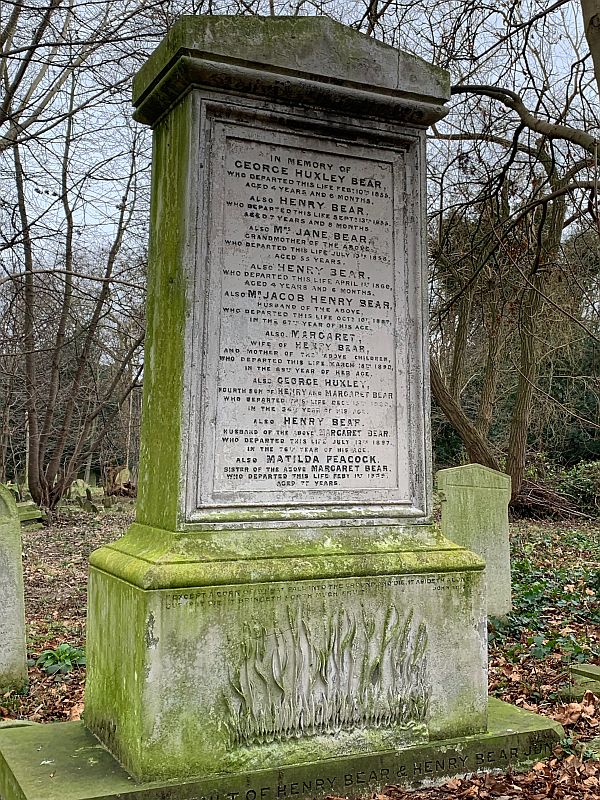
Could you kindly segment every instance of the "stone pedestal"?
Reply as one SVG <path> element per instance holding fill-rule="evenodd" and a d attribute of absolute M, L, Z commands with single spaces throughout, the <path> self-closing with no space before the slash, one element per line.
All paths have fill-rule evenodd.
<path fill-rule="evenodd" d="M 216 563 L 202 575 L 198 564 L 194 580 L 166 588 L 141 588 L 97 568 L 104 553 L 95 555 L 90 584 L 90 615 L 95 621 L 88 637 L 89 672 L 84 721 L 135 776 L 146 780 L 204 776 L 280 767 L 361 753 L 373 753 L 486 731 L 487 705 L 484 599 L 478 560 L 459 549 L 440 552 L 424 548 L 419 552 L 327 556 L 311 555 L 286 559 L 284 566 L 303 571 L 293 576 L 270 561 Z"/>
<path fill-rule="evenodd" d="M 449 89 L 447 73 L 324 18 L 181 18 L 133 83 L 136 117 L 154 128 L 152 207 L 142 443 L 137 520 L 123 539 L 91 555 L 85 725 L 112 754 L 109 765 L 123 764 L 139 797 L 265 800 L 289 795 L 366 794 L 393 782 L 431 781 L 484 766 L 483 741 L 502 765 L 524 763 L 541 731 L 552 741 L 556 726 L 536 725 L 524 731 L 487 732 L 486 618 L 482 559 L 438 534 L 428 522 L 431 496 L 424 222 L 424 129 L 442 116 Z M 63 735 L 67 755 L 89 742 L 80 726 Z M 4 746 L 10 775 L 20 768 Z"/>

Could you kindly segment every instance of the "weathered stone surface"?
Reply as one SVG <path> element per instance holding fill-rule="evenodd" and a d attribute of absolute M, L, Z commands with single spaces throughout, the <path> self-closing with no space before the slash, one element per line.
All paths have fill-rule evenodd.
<path fill-rule="evenodd" d="M 589 664 L 572 664 L 570 669 L 572 685 L 562 688 L 559 693 L 561 697 L 570 700 L 581 699 L 587 692 L 591 692 L 596 695 L 600 695 L 600 666 Z"/>
<path fill-rule="evenodd" d="M 436 475 L 438 489 L 442 495 L 442 531 L 446 537 L 460 545 L 472 550 L 483 558 L 486 563 L 487 597 L 488 614 L 492 616 L 504 616 L 511 611 L 511 580 L 508 511 L 511 492 L 510 476 L 477 464 L 468 465 L 438 471 Z"/>
<path fill-rule="evenodd" d="M 6 487 L 0 484 L 0 690 L 14 689 L 22 690 L 28 682 L 27 667 L 22 559 L 22 548 L 19 515 L 13 495 Z"/>
<path fill-rule="evenodd" d="M 369 147 L 346 146 L 342 154 L 325 148 L 307 134 L 303 139 L 266 131 L 258 140 L 241 128 L 222 131 L 212 146 L 223 152 L 223 169 L 215 168 L 216 193 L 223 183 L 223 217 L 216 220 L 220 230 L 209 231 L 209 240 L 221 239 L 222 268 L 212 269 L 208 303 L 209 329 L 219 330 L 219 336 L 209 338 L 205 386 L 215 388 L 207 393 L 204 413 L 216 419 L 199 438 L 201 459 L 195 505 L 252 505 L 329 500 L 372 502 L 374 498 L 410 503 L 413 493 L 414 461 L 404 468 L 403 444 L 410 442 L 410 404 L 406 402 L 407 380 L 395 366 L 396 359 L 415 364 L 409 338 L 399 340 L 394 325 L 396 318 L 409 319 L 402 269 L 395 248 L 394 181 L 403 180 L 404 170 L 397 152 L 381 150 L 376 162 Z M 272 195 L 257 202 L 257 180 L 264 186 L 276 178 L 283 185 L 271 185 Z M 270 315 L 277 308 L 285 317 Z"/>
<path fill-rule="evenodd" d="M 242 774 L 170 783 L 135 782 L 97 740 L 80 722 L 56 724 L 0 731 L 0 796 L 5 800 L 136 800 L 283 800 L 290 797 L 321 798 L 328 795 L 369 797 L 387 785 L 436 785 L 455 775 L 462 775 L 484 770 L 523 769 L 551 754 L 554 743 L 565 734 L 556 722 L 490 698 L 488 732 L 458 739 L 445 740 L 416 745 L 400 750 L 335 758 L 319 763 L 317 752 L 304 764 L 279 769 L 247 770 Z"/>
<path fill-rule="evenodd" d="M 597 681 L 600 682 L 600 666 L 591 664 L 571 664 L 570 671 L 575 680 L 580 680 L 580 679 Z"/>
<path fill-rule="evenodd" d="M 485 730 L 487 709 L 485 615 L 480 559 L 436 533 L 428 521 L 431 491 L 427 369 L 426 272 L 423 220 L 424 124 L 442 116 L 448 76 L 325 19 L 183 19 L 138 76 L 134 93 L 139 117 L 155 124 L 144 407 L 137 520 L 123 539 L 91 556 L 86 724 L 136 777 L 170 779 L 279 766 L 369 752 Z"/>
<path fill-rule="evenodd" d="M 41 521 L 43 518 L 43 514 L 40 508 L 32 501 L 23 501 L 21 502 L 17 502 L 17 509 L 20 522 L 25 524 L 31 521 Z"/>
<path fill-rule="evenodd" d="M 463 569 L 447 572 L 276 582 L 143 591 L 94 568 L 90 578 L 90 617 L 96 621 L 88 636 L 87 653 L 90 672 L 86 697 L 86 723 L 135 776 L 153 780 L 282 766 L 308 761 L 315 756 L 332 758 L 357 752 L 375 752 L 428 741 L 486 731 L 487 715 L 486 623 L 480 565 L 465 556 Z M 119 617 L 122 608 L 128 608 L 127 618 Z"/>
<path fill-rule="evenodd" d="M 314 105 L 362 115 L 371 113 L 422 126 L 430 124 L 444 114 L 442 103 L 450 97 L 449 74 L 415 56 L 379 42 L 325 17 L 243 17 L 195 16 L 180 18 L 157 49 L 135 77 L 133 91 L 136 118 L 151 125 L 193 84 L 282 101 L 288 105 Z"/>
<path fill-rule="evenodd" d="M 378 150 L 361 144 L 373 120 L 366 105 L 358 125 L 343 118 L 326 140 L 322 126 L 331 124 L 332 113 L 293 116 L 293 130 L 281 131 L 274 110 L 293 112 L 285 106 L 232 106 L 230 97 L 205 88 L 186 95 L 155 128 L 155 163 L 147 344 L 142 447 L 138 499 L 138 522 L 171 530 L 192 524 L 248 520 L 427 517 L 430 481 L 426 362 L 425 277 L 421 193 L 423 132 L 410 128 L 377 124 Z M 318 172 L 321 177 L 309 179 L 304 172 Z"/>

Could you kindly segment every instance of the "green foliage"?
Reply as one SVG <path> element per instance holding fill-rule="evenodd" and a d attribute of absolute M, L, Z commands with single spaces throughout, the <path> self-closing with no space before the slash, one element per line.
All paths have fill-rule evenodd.
<path fill-rule="evenodd" d="M 39 656 L 34 664 L 39 667 L 45 672 L 50 675 L 58 673 L 67 673 L 77 667 L 84 666 L 86 662 L 84 650 L 66 643 L 62 643 L 53 649 L 45 649 Z"/>
<path fill-rule="evenodd" d="M 589 515 L 596 516 L 600 514 L 600 461 L 593 461 L 581 462 L 560 474 L 556 481 L 556 490 L 574 499 L 579 510 Z"/>
<path fill-rule="evenodd" d="M 513 611 L 504 619 L 490 620 L 490 645 L 502 647 L 502 652 L 508 661 L 517 662 L 526 657 L 541 660 L 557 653 L 564 663 L 585 662 L 600 656 L 596 641 L 586 636 L 586 629 L 600 623 L 600 605 L 597 599 L 599 574 L 596 564 L 600 551 L 596 527 L 579 526 L 575 529 L 530 525 L 525 528 L 523 539 L 515 535 L 512 542 L 512 573 Z M 544 554 L 554 559 L 554 565 L 547 561 Z"/>
<path fill-rule="evenodd" d="M 434 467 L 435 470 L 450 467 L 456 466 L 464 462 L 465 456 L 464 447 L 460 438 L 449 423 L 445 419 L 435 403 L 435 399 L 432 397 L 432 415 L 431 419 Z"/>

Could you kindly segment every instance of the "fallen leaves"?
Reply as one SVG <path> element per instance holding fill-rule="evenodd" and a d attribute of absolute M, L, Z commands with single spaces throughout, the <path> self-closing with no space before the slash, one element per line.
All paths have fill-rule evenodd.
<path fill-rule="evenodd" d="M 490 656 L 490 688 L 496 695 L 525 709 L 551 716 L 566 728 L 569 738 L 550 760 L 536 763 L 526 774 L 479 774 L 469 777 L 454 777 L 439 787 L 412 791 L 400 786 L 388 786 L 372 796 L 373 800 L 584 800 L 600 800 L 600 761 L 583 761 L 568 751 L 598 735 L 600 723 L 600 698 L 589 691 L 582 698 L 563 700 L 558 693 L 568 682 L 568 667 L 563 653 L 552 649 L 550 641 L 558 635 L 600 643 L 600 630 L 590 612 L 597 608 L 598 598 L 576 571 L 580 564 L 593 565 L 598 552 L 576 547 L 577 542 L 599 541 L 598 528 L 567 538 L 559 527 L 546 524 L 539 534 L 552 543 L 531 550 L 537 565 L 549 572 L 559 566 L 570 568 L 570 578 L 560 586 L 568 595 L 568 603 L 558 594 L 549 602 L 532 595 L 531 608 L 538 609 L 546 628 L 537 645 L 544 653 L 543 658 L 533 658 L 527 640 L 536 631 L 527 631 L 525 621 L 517 626 L 516 636 L 492 645 Z M 131 513 L 112 513 L 97 518 L 84 515 L 62 520 L 45 530 L 24 532 L 26 601 L 30 655 L 67 641 L 74 646 L 84 645 L 86 602 L 87 562 L 90 551 L 118 536 L 131 520 Z M 32 666 L 30 670 L 30 689 L 27 695 L 8 694 L 0 698 L 0 715 L 4 718 L 24 718 L 39 722 L 79 720 L 83 712 L 84 669 L 55 678 Z M 535 528 L 519 522 L 523 546 L 534 546 Z"/>
<path fill-rule="evenodd" d="M 600 796 L 600 762 L 583 762 L 574 756 L 568 756 L 564 760 L 555 758 L 545 762 L 537 762 L 529 773 L 519 774 L 498 774 L 490 773 L 461 778 L 453 778 L 441 786 L 423 790 L 411 791 L 398 787 L 386 787 L 384 795 L 373 795 L 379 800 L 444 800 L 478 798 L 493 800 L 598 800 Z"/>
<path fill-rule="evenodd" d="M 121 512 L 115 511 L 96 517 L 82 514 L 66 515 L 49 527 L 38 530 L 23 530 L 24 574 L 29 656 L 37 655 L 44 649 L 52 649 L 64 642 L 79 647 L 84 646 L 85 638 L 87 575 L 89 554 L 92 550 L 118 537 L 132 520 L 133 506 Z M 64 675 L 49 676 L 33 665 L 29 670 L 29 692 L 24 695 L 13 695 L 7 700 L 0 700 L 0 706 L 5 707 L 9 718 L 25 718 L 35 722 L 75 720 L 80 718 L 83 707 L 85 669 L 77 669 Z"/>
<path fill-rule="evenodd" d="M 573 702 L 563 706 L 551 714 L 552 718 L 554 719 L 565 727 L 574 725 L 582 719 L 592 727 L 597 727 L 600 723 L 598 716 L 600 709 L 600 699 L 589 690 L 584 696 L 582 702 Z"/>
<path fill-rule="evenodd" d="M 77 703 L 72 706 L 68 713 L 67 717 L 69 721 L 76 721 L 80 720 L 84 709 L 84 703 Z"/>

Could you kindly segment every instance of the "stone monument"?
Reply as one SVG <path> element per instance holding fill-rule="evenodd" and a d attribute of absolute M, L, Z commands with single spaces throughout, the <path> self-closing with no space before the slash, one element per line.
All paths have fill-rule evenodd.
<path fill-rule="evenodd" d="M 92 554 L 90 575 L 85 724 L 63 725 L 60 740 L 21 730 L 0 735 L 0 786 L 7 800 L 33 798 L 49 767 L 30 766 L 54 760 L 52 786 L 63 800 L 116 796 L 189 800 L 274 800 L 294 795 L 369 794 L 388 783 L 432 782 L 457 773 L 527 762 L 550 746 L 558 726 L 488 702 L 483 561 L 440 535 L 428 521 L 431 491 L 428 419 L 424 189 L 425 128 L 442 117 L 449 92 L 448 73 L 324 18 L 190 17 L 180 19 L 134 80 L 136 118 L 154 128 L 151 232 L 142 444 L 137 519 L 123 539 Z"/>
<path fill-rule="evenodd" d="M 511 496 L 511 481 L 510 476 L 479 464 L 468 464 L 460 467 L 440 470 L 436 473 L 437 486 L 442 496 L 441 530 L 443 534 L 454 542 L 473 551 L 483 558 L 486 564 L 487 608 L 489 616 L 506 616 L 511 610 L 511 576 L 508 507 Z"/>
<path fill-rule="evenodd" d="M 19 516 L 15 499 L 8 488 L 0 484 L 0 692 L 12 690 L 22 691 L 28 684 L 25 623 L 22 554 L 22 543 Z"/>

